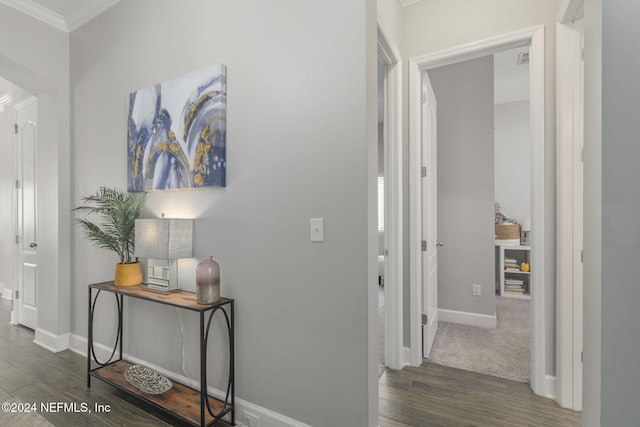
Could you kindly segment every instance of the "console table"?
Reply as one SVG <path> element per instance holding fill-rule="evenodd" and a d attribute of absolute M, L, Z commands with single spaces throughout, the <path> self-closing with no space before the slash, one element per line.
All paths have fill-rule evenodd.
<path fill-rule="evenodd" d="M 210 426 L 221 420 L 223 416 L 230 414 L 231 424 L 235 426 L 234 386 L 234 299 L 223 299 L 213 304 L 203 305 L 197 303 L 193 292 L 180 291 L 169 293 L 159 293 L 148 290 L 141 285 L 128 287 L 116 287 L 111 281 L 89 285 L 88 299 L 89 303 L 87 363 L 87 387 L 91 387 L 91 378 L 95 377 L 142 400 L 167 413 L 195 426 Z M 200 319 L 200 391 L 173 381 L 173 387 L 164 393 L 156 395 L 144 393 L 129 383 L 125 378 L 124 373 L 133 363 L 123 359 L 123 316 L 125 296 L 197 312 Z M 226 322 L 229 341 L 229 366 L 227 390 L 224 400 L 209 396 L 207 390 L 207 345 L 210 326 L 214 315 L 218 312 L 222 313 Z M 95 353 L 93 339 L 93 325 L 96 301 L 102 292 L 108 292 L 115 296 L 118 312 L 118 321 L 116 339 L 110 358 L 105 362 L 100 362 Z M 98 366 L 92 369 L 92 362 Z"/>

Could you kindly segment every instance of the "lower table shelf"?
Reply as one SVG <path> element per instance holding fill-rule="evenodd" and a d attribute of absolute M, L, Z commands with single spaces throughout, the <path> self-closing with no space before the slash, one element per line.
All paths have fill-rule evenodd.
<path fill-rule="evenodd" d="M 173 382 L 173 387 L 165 393 L 155 395 L 142 392 L 131 384 L 125 379 L 124 372 L 133 364 L 125 360 L 120 360 L 91 371 L 90 375 L 131 394 L 146 402 L 151 404 L 183 420 L 196 425 L 200 424 L 201 408 L 200 402 L 201 398 L 200 391 L 179 383 Z M 227 404 L 226 408 L 224 402 L 212 396 L 208 396 L 210 406 L 212 411 L 221 417 L 232 411 L 232 406 Z M 205 424 L 208 425 L 216 419 L 205 410 Z"/>

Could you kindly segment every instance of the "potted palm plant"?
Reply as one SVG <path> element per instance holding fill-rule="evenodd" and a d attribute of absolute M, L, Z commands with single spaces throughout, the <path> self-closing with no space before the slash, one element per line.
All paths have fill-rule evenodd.
<path fill-rule="evenodd" d="M 147 194 L 143 192 L 126 192 L 116 189 L 101 187 L 96 194 L 82 198 L 83 204 L 73 210 L 86 214 L 92 214 L 102 218 L 100 223 L 93 222 L 85 217 L 76 220 L 83 230 L 88 239 L 98 247 L 114 251 L 120 257 L 120 262 L 116 266 L 114 281 L 116 286 L 133 286 L 143 282 L 142 270 L 138 261 L 134 256 L 135 234 L 135 219 L 141 215 Z"/>

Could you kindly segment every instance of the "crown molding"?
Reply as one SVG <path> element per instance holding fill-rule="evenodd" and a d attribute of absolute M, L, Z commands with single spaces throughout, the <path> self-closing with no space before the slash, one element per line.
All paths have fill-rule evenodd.
<path fill-rule="evenodd" d="M 421 0 L 399 0 L 400 3 L 402 7 L 405 7 L 418 2 L 423 1 Z"/>
<path fill-rule="evenodd" d="M 121 0 L 89 0 L 78 1 L 76 5 L 64 16 L 50 10 L 31 0 L 0 0 L 1 3 L 20 11 L 39 20 L 65 32 L 70 32 L 76 29 L 108 9 Z"/>
<path fill-rule="evenodd" d="M 56 13 L 30 0 L 0 0 L 1 3 L 20 11 L 41 21 L 53 26 L 58 29 L 65 31 L 68 31 L 66 23 L 63 16 Z"/>

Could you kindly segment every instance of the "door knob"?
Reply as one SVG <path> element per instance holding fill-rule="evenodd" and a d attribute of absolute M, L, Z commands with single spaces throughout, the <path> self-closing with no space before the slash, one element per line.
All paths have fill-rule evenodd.
<path fill-rule="evenodd" d="M 436 247 L 440 247 L 444 246 L 444 242 L 440 241 L 437 241 L 439 242 L 436 242 Z"/>
<path fill-rule="evenodd" d="M 35 248 L 39 245 L 35 242 L 33 242 L 28 246 L 31 248 Z"/>

